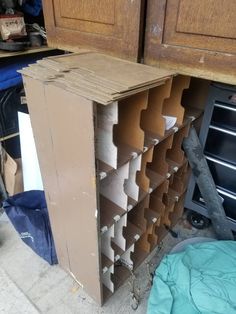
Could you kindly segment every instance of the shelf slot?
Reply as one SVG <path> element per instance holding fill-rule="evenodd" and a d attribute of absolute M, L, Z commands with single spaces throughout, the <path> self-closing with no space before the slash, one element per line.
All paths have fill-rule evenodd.
<path fill-rule="evenodd" d="M 118 102 L 114 102 L 107 106 L 102 105 L 97 103 L 97 118 L 96 141 L 96 158 L 109 165 L 114 168 L 116 168 L 117 164 L 118 148 L 114 145 L 113 140 L 113 129 L 114 125 L 118 123 Z"/>
<path fill-rule="evenodd" d="M 148 91 L 144 91 L 131 96 L 122 100 L 118 102 L 118 122 L 113 128 L 113 139 L 114 145 L 118 147 L 118 159 L 117 164 L 115 168 L 119 167 L 123 163 L 128 161 L 130 157 L 133 153 L 138 154 L 142 152 L 144 147 L 144 131 L 140 128 L 141 111 L 147 108 L 148 100 Z"/>
<path fill-rule="evenodd" d="M 106 286 L 107 289 L 113 293 L 114 293 L 114 284 L 111 279 L 111 274 L 114 274 L 114 265 L 112 265 L 107 271 L 106 273 L 102 274 L 102 282 L 104 286 Z"/>
<path fill-rule="evenodd" d="M 183 194 L 179 199 L 179 200 L 175 205 L 173 210 L 174 211 L 169 213 L 169 219 L 171 223 L 171 228 L 175 226 L 178 221 L 182 216 L 184 211 L 184 204 L 185 194 Z"/>
<path fill-rule="evenodd" d="M 165 120 L 162 115 L 162 113 L 163 103 L 166 98 L 170 97 L 171 86 L 172 84 L 172 79 L 169 79 L 165 84 L 151 89 L 149 90 L 148 103 L 147 109 L 142 112 L 141 119 L 141 127 L 144 131 L 145 130 L 147 136 L 150 132 L 152 139 L 163 137 L 165 133 Z"/>
<path fill-rule="evenodd" d="M 129 162 L 129 174 L 128 179 L 125 180 L 125 182 L 124 189 L 126 194 L 134 200 L 137 201 L 139 200 L 139 187 L 137 183 L 136 182 L 136 178 L 137 172 L 141 170 L 141 165 L 142 155 L 139 155 L 138 157 L 134 159 Z"/>
<path fill-rule="evenodd" d="M 125 214 L 125 215 L 121 217 L 119 221 L 114 225 L 114 236 L 112 240 L 118 247 L 125 251 L 126 249 L 126 240 L 124 236 L 123 235 L 123 230 L 127 225 L 127 214 Z"/>
<path fill-rule="evenodd" d="M 111 241 L 114 236 L 114 225 L 112 225 L 108 230 L 101 235 L 101 253 L 105 255 L 107 258 L 113 262 L 115 261 L 115 255 L 114 251 L 111 246 Z"/>
<path fill-rule="evenodd" d="M 126 211 L 118 206 L 117 205 L 101 195 L 100 196 L 100 224 L 101 232 L 103 232 L 103 230 L 107 230 L 109 228 L 121 218 L 126 212 Z"/>
<path fill-rule="evenodd" d="M 170 97 L 164 100 L 163 109 L 162 114 L 168 116 L 173 116 L 177 118 L 177 122 L 180 126 L 183 122 L 184 114 L 185 110 L 183 106 L 182 108 L 181 101 L 183 93 L 184 90 L 189 88 L 190 82 L 190 77 L 186 76 L 178 75 L 174 77 L 173 76 L 172 86 L 171 90 Z"/>
<path fill-rule="evenodd" d="M 109 174 L 107 177 L 100 181 L 100 194 L 108 199 L 117 205 L 121 208 L 125 210 L 127 210 L 128 197 L 124 190 L 124 184 L 126 179 L 128 179 L 129 175 L 129 165 L 128 163 L 126 164 L 120 168 Z"/>
<path fill-rule="evenodd" d="M 184 138 L 188 136 L 190 125 L 191 124 L 187 124 L 187 125 L 178 130 L 174 135 L 173 140 L 172 146 L 169 150 L 168 148 L 166 155 L 166 159 L 169 164 L 169 169 L 170 173 L 172 171 L 176 172 L 181 165 L 183 164 L 185 157 L 184 152 L 182 149 L 182 145 Z"/>
<path fill-rule="evenodd" d="M 153 157 L 153 152 L 154 148 L 152 148 L 150 149 L 144 153 L 143 152 L 141 163 L 141 170 L 137 172 L 136 181 L 141 190 L 142 190 L 147 193 L 149 192 L 150 183 L 150 179 L 147 175 L 146 171 L 148 163 L 149 163 L 152 161 Z"/>
<path fill-rule="evenodd" d="M 151 179 L 151 186 L 152 190 L 154 189 L 165 180 L 166 176 L 169 178 L 170 174 L 168 174 L 169 166 L 167 162 L 166 161 L 166 156 L 167 150 L 171 148 L 173 140 L 173 135 L 168 137 L 154 147 L 152 161 L 147 164 L 147 168 L 146 172 L 147 176 Z"/>
<path fill-rule="evenodd" d="M 147 220 L 145 217 L 145 211 L 149 206 L 149 201 L 150 197 L 148 194 L 144 199 L 133 208 L 128 214 L 128 221 L 130 222 L 137 227 L 143 231 L 144 233 L 147 227 Z"/>

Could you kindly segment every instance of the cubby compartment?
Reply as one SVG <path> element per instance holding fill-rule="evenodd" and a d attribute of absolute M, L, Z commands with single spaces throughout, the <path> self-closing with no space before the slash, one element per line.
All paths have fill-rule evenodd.
<path fill-rule="evenodd" d="M 147 151 L 142 154 L 141 168 L 139 172 L 138 170 L 136 177 L 136 181 L 140 189 L 140 193 L 141 193 L 144 195 L 150 191 L 150 178 L 147 174 L 147 170 L 148 164 L 152 161 L 154 148 L 152 147 Z"/>
<path fill-rule="evenodd" d="M 183 122 L 184 114 L 185 110 L 181 103 L 183 92 L 184 90 L 189 88 L 190 82 L 190 77 L 186 76 L 179 75 L 174 77 L 173 76 L 172 83 L 170 97 L 164 100 L 163 108 L 162 113 L 165 117 L 166 116 L 176 117 L 177 119 L 176 123 L 180 126 Z"/>
<path fill-rule="evenodd" d="M 125 192 L 124 186 L 125 182 L 129 177 L 129 163 L 127 163 L 118 169 L 112 172 L 102 180 L 100 182 L 100 194 L 114 203 L 121 208 L 125 210 L 127 210 L 128 206 L 128 196 Z"/>
<path fill-rule="evenodd" d="M 101 194 L 100 196 L 100 228 L 101 232 L 105 232 L 109 228 L 123 216 L 126 212 L 127 211 L 123 209 L 105 197 L 104 198 Z"/>
<path fill-rule="evenodd" d="M 189 173 L 188 163 L 186 162 L 179 170 L 170 177 L 169 182 L 169 186 L 168 191 L 165 195 L 164 199 L 164 203 L 168 206 L 174 203 L 179 201 L 179 199 L 186 190 L 187 186 L 187 184 L 190 172 Z"/>
<path fill-rule="evenodd" d="M 149 201 L 150 197 L 148 194 L 144 199 L 137 204 L 128 214 L 128 221 L 132 223 L 132 224 L 136 226 L 143 231 L 144 233 L 147 227 L 147 220 L 145 217 L 145 213 L 149 206 Z"/>
<path fill-rule="evenodd" d="M 133 159 L 129 162 L 129 174 L 128 179 L 125 180 L 124 188 L 125 192 L 130 198 L 136 202 L 140 199 L 140 194 L 142 194 L 140 190 L 140 188 L 136 180 L 137 173 L 141 170 L 141 167 L 142 155 L 139 155 L 139 156 Z"/>
<path fill-rule="evenodd" d="M 137 247 L 138 247 L 142 250 L 147 253 L 150 253 L 151 249 L 151 245 L 150 238 L 153 232 L 154 225 L 149 225 L 149 226 L 146 231 L 141 237 L 137 243 Z"/>
<path fill-rule="evenodd" d="M 169 213 L 169 219 L 171 222 L 170 228 L 174 227 L 183 214 L 184 210 L 184 205 L 185 193 L 181 195 L 178 201 L 175 205 L 173 211 Z"/>
<path fill-rule="evenodd" d="M 169 172 L 172 173 L 178 171 L 179 167 L 184 163 L 185 159 L 184 152 L 182 149 L 182 145 L 184 138 L 188 136 L 190 124 L 188 122 L 188 124 L 182 127 L 174 134 L 171 149 L 168 149 L 166 153 L 166 160 L 169 166 Z"/>
<path fill-rule="evenodd" d="M 167 150 L 171 148 L 172 147 L 173 139 L 173 135 L 171 135 L 163 140 L 154 147 L 152 161 L 147 164 L 146 174 L 150 180 L 150 187 L 151 191 L 152 191 L 166 179 L 167 176 L 167 179 L 170 175 L 168 171 L 169 169 L 169 165 L 166 160 L 166 156 Z"/>
<path fill-rule="evenodd" d="M 163 109 L 163 104 L 165 99 L 170 97 L 171 90 L 172 84 L 172 79 L 169 79 L 164 85 L 158 86 L 153 88 L 149 90 L 148 101 L 148 105 L 146 110 L 143 110 L 141 117 L 141 127 L 145 132 L 145 140 L 146 146 L 150 146 L 151 144 L 155 144 L 161 140 L 165 134 L 166 126 L 166 119 L 164 118 L 162 113 Z"/>
<path fill-rule="evenodd" d="M 144 91 L 131 96 L 119 101 L 114 102 L 107 106 L 97 104 L 96 113 L 97 111 L 97 119 L 96 124 L 97 128 L 96 133 L 96 155 L 97 159 L 116 169 L 132 158 L 132 156 L 139 154 L 143 151 L 144 143 L 144 132 L 140 127 L 140 119 L 142 110 L 147 109 L 148 97 L 148 91 Z"/>

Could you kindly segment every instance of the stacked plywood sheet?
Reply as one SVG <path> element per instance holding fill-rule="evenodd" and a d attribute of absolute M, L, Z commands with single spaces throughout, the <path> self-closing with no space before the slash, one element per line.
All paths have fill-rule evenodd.
<path fill-rule="evenodd" d="M 148 88 L 157 86 L 161 84 L 173 74 L 167 70 L 160 70 L 147 66 L 119 59 L 102 54 L 82 50 L 80 53 L 55 57 L 55 56 L 44 59 L 22 70 L 21 73 L 46 81 L 53 81 L 56 85 L 67 89 L 89 99 L 105 105 L 117 100 L 142 91 Z"/>
<path fill-rule="evenodd" d="M 194 117 L 193 113 L 187 114 L 181 103 L 182 92 L 188 88 L 190 78 L 182 76 L 175 76 L 169 72 L 121 60 L 96 53 L 82 51 L 81 53 L 44 59 L 36 64 L 22 70 L 37 149 L 59 261 L 62 266 L 69 271 L 94 299 L 102 303 L 119 287 L 130 274 L 130 270 L 135 269 L 160 242 L 167 232 L 167 228 L 173 226 L 182 213 L 184 196 L 188 175 L 188 165 L 181 147 L 183 139 L 188 134 L 189 126 Z M 167 128 L 167 119 L 175 122 Z"/>

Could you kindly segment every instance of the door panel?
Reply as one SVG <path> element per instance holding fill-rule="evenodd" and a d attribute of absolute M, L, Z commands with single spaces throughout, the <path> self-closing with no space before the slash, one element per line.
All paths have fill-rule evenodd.
<path fill-rule="evenodd" d="M 94 0 L 90 1 L 86 0 L 82 0 L 75 4 L 70 1 L 64 0 L 54 0 L 54 4 L 59 2 L 60 11 L 62 17 L 66 18 L 82 20 L 86 21 L 95 22 L 106 24 L 115 24 L 115 0 Z M 91 7 L 94 8 L 95 9 L 91 9 Z"/>
<path fill-rule="evenodd" d="M 144 11 L 143 8 L 144 0 L 138 0 L 132 1 L 126 0 L 43 0 L 46 27 L 48 36 L 48 42 L 50 46 L 71 51 L 76 51 L 83 47 L 99 50 L 114 55 L 137 61 L 138 57 L 142 34 L 142 24 Z"/>
<path fill-rule="evenodd" d="M 200 35 L 207 35 L 216 37 L 231 38 L 236 38 L 236 25 L 235 21 L 236 7 L 236 0 L 204 0 L 200 1 L 185 0 L 181 0 L 179 3 L 178 16 L 176 26 L 176 32 L 197 34 Z"/>
<path fill-rule="evenodd" d="M 236 44 L 236 0 L 147 0 L 147 9 L 144 54 L 144 63 L 151 65 L 166 66 L 180 73 L 223 82 L 230 84 L 236 84 Z"/>
<path fill-rule="evenodd" d="M 236 12 L 236 0 L 199 0 L 195 1 L 189 0 L 167 0 L 164 30 L 163 43 L 168 44 L 209 50 L 228 53 L 232 52 L 236 53 L 236 19 L 232 17 Z"/>

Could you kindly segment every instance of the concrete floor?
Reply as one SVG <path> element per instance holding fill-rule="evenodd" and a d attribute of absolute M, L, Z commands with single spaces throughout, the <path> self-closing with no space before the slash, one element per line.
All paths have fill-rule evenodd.
<path fill-rule="evenodd" d="M 102 308 L 98 307 L 94 301 L 85 293 L 71 277 L 58 266 L 50 266 L 35 254 L 21 241 L 10 223 L 3 215 L 0 219 L 0 313 L 13 314 L 34 314 L 38 313 L 57 314 L 93 314 L 97 313 L 112 314 L 126 314 L 133 313 L 142 314 L 146 313 L 147 303 L 150 290 L 150 283 L 146 264 L 141 265 L 136 272 L 136 285 L 140 292 L 140 305 L 134 313 L 130 305 L 131 300 L 130 293 L 130 282 L 128 281 L 116 292 Z M 184 217 L 175 228 L 178 233 L 178 240 L 169 235 L 165 238 L 161 249 L 157 249 L 153 252 L 149 261 L 151 270 L 154 270 L 159 263 L 164 254 L 168 253 L 176 244 L 186 238 L 198 236 L 205 236 L 212 237 L 213 234 L 211 228 L 200 231 L 189 226 Z"/>

